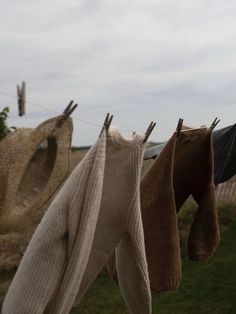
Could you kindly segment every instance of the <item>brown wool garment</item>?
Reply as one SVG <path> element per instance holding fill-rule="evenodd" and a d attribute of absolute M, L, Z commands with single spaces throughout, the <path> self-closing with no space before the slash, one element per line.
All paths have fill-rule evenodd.
<path fill-rule="evenodd" d="M 190 232 L 188 242 L 188 255 L 191 260 L 199 261 L 203 262 L 208 260 L 216 249 L 220 238 L 219 231 L 218 217 L 217 213 L 214 177 L 213 149 L 212 142 L 212 130 L 207 128 L 203 128 L 196 130 L 187 130 L 181 133 L 181 135 L 176 146 L 174 173 L 174 185 L 177 213 L 189 195 L 192 195 L 198 205 L 198 207 Z"/>
<path fill-rule="evenodd" d="M 146 255 L 148 264 L 150 282 L 152 291 L 159 292 L 159 291 L 176 289 L 180 281 L 181 275 L 181 255 L 180 251 L 176 209 L 174 196 L 173 181 L 174 160 L 177 137 L 175 133 L 168 142 L 160 154 L 144 176 L 141 182 L 141 203 L 145 240 Z"/>
<path fill-rule="evenodd" d="M 29 313 L 36 314 L 43 313 L 48 301 L 54 296 L 50 309 L 50 313 L 59 314 L 65 314 L 69 312 L 73 303 L 78 304 L 111 255 L 114 250 L 118 245 L 117 271 L 121 292 L 129 309 L 132 314 L 150 314 L 152 310 L 151 305 L 151 296 L 144 243 L 144 239 L 140 207 L 139 185 L 144 146 L 142 136 L 135 134 L 132 140 L 126 140 L 115 130 L 110 130 L 106 139 L 105 163 L 103 172 L 101 156 L 94 161 L 94 151 L 93 149 L 76 169 L 66 183 L 44 217 L 33 237 L 4 301 L 3 314 Z M 88 160 L 90 167 L 93 162 L 95 174 L 88 176 L 90 172 L 87 164 Z M 97 161 L 100 165 L 98 168 Z"/>
<path fill-rule="evenodd" d="M 198 261 L 205 261 L 212 255 L 219 241 L 219 232 L 218 221 L 215 198 L 215 188 L 213 178 L 213 165 L 211 129 L 204 128 L 197 130 L 188 130 L 181 132 L 178 138 L 175 133 L 167 144 L 165 148 L 153 164 L 142 180 L 141 185 L 141 198 L 142 214 L 145 237 L 145 242 L 151 287 L 154 292 L 173 289 L 177 287 L 181 278 L 181 270 L 180 253 L 176 214 L 189 196 L 192 195 L 198 204 L 198 209 L 191 228 L 188 241 L 188 254 L 190 259 Z M 173 173 L 171 179 L 171 169 L 172 167 Z M 169 161 L 170 166 L 166 165 Z"/>
<path fill-rule="evenodd" d="M 215 198 L 215 188 L 213 180 L 213 160 L 212 151 L 211 130 L 206 128 L 197 130 L 190 130 L 182 132 L 178 138 L 175 133 L 168 142 L 163 150 L 145 174 L 141 182 L 141 203 L 142 215 L 145 238 L 145 245 L 151 288 L 153 292 L 158 292 L 177 288 L 181 278 L 181 265 L 179 239 L 177 224 L 176 211 L 178 212 L 188 196 L 192 194 L 199 206 L 191 228 L 188 243 L 188 254 L 190 259 L 198 261 L 205 261 L 212 255 L 219 241 L 219 232 L 218 221 Z M 108 265 L 108 269 L 111 276 L 115 278 L 115 263 L 114 258 L 110 258 Z"/>

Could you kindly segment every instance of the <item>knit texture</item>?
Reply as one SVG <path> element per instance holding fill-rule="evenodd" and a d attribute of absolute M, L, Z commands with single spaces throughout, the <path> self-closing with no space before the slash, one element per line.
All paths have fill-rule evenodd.
<path fill-rule="evenodd" d="M 179 240 L 176 211 L 177 213 L 187 198 L 192 194 L 198 205 L 198 209 L 191 228 L 188 241 L 188 254 L 190 259 L 198 261 L 207 261 L 214 251 L 219 241 L 219 230 L 215 196 L 215 188 L 213 180 L 213 165 L 211 129 L 190 130 L 181 133 L 178 138 L 175 133 L 165 146 L 160 154 L 145 174 L 141 182 L 141 205 L 143 224 L 145 239 L 145 245 L 151 288 L 153 292 L 158 292 L 177 288 L 181 279 L 181 264 Z M 107 265 L 109 274 L 116 280 L 116 271 L 117 266 L 114 257 L 111 257 Z"/>
<path fill-rule="evenodd" d="M 19 128 L 5 137 L 0 143 L 0 270 L 9 270 L 18 266 L 25 250 L 40 220 L 51 203 L 53 198 L 69 172 L 72 130 L 72 118 L 65 119 L 62 115 L 48 119 L 35 128 Z"/>
<path fill-rule="evenodd" d="M 0 232 L 3 233 L 22 231 L 30 225 L 34 216 L 38 215 L 41 218 L 43 214 L 38 211 L 42 206 L 60 186 L 67 175 L 69 170 L 70 152 L 72 132 L 72 119 L 68 119 L 64 120 L 62 116 L 58 116 L 47 120 L 34 129 L 22 128 L 16 130 L 1 141 L 0 146 L 0 168 L 1 182 L 0 203 L 0 214 L 1 218 L 0 223 Z M 47 143 L 47 148 L 40 150 L 39 145 Z M 58 125 L 60 121 L 62 125 Z"/>
<path fill-rule="evenodd" d="M 90 258 L 77 297 L 76 302 L 77 306 L 93 281 L 105 265 L 115 249 L 118 253 L 116 262 L 118 279 L 122 295 L 131 313 L 136 314 L 142 314 L 151 313 L 151 296 L 145 252 L 143 230 L 140 207 L 140 174 L 144 149 L 143 136 L 135 134 L 132 140 L 126 140 L 119 134 L 117 130 L 113 129 L 109 133 L 107 141 L 106 164 L 105 169 L 102 201 Z"/>
<path fill-rule="evenodd" d="M 175 133 L 167 143 L 162 151 L 144 176 L 141 182 L 141 203 L 145 240 L 145 244 L 151 288 L 155 292 L 176 289 L 180 281 L 181 275 L 181 255 L 179 243 L 179 239 L 173 183 L 174 159 L 177 136 Z"/>
<path fill-rule="evenodd" d="M 151 296 L 144 242 L 143 230 L 140 207 L 140 173 L 144 149 L 143 136 L 135 134 L 131 140 L 124 139 L 117 130 L 109 130 L 106 141 L 106 152 L 104 133 L 98 144 L 91 150 L 69 178 L 49 209 L 35 233 L 6 296 L 3 307 L 3 314 L 25 313 L 42 313 L 51 298 L 53 300 L 49 313 L 64 314 L 69 312 L 73 303 L 78 304 L 117 246 L 118 257 L 116 262 L 118 278 L 122 295 L 131 313 L 136 314 L 151 314 Z"/>
<path fill-rule="evenodd" d="M 93 240 L 101 200 L 105 160 L 106 137 L 104 131 L 96 144 L 90 149 L 82 161 L 75 169 L 62 188 L 52 203 L 35 232 L 26 251 L 4 300 L 2 311 L 3 314 L 36 314 L 43 313 L 50 299 L 54 298 L 54 307 L 59 310 L 53 313 L 68 313 L 73 303 L 85 269 L 87 264 Z M 63 300 L 58 299 L 60 288 L 63 282 Z"/>
<path fill-rule="evenodd" d="M 181 133 L 178 137 L 174 134 L 143 178 L 141 185 L 141 195 L 142 213 L 145 236 L 145 241 L 151 288 L 155 292 L 174 289 L 178 286 L 181 278 L 181 265 L 179 241 L 176 212 L 178 212 L 183 204 L 191 194 L 199 205 L 191 227 L 188 242 L 188 255 L 190 259 L 197 261 L 207 261 L 214 251 L 219 241 L 219 230 L 215 196 L 214 176 L 212 146 L 212 130 L 204 128 L 197 130 L 189 130 Z"/>
<path fill-rule="evenodd" d="M 141 182 L 141 207 L 145 241 L 146 258 L 147 258 L 150 283 L 151 289 L 155 292 L 176 289 L 180 281 L 181 275 L 181 261 L 176 209 L 174 195 L 173 182 L 174 160 L 177 135 L 175 133 L 167 143 L 164 148 L 144 176 Z M 115 258 L 111 257 L 107 265 L 110 276 L 117 281 L 116 266 Z M 115 255 L 118 256 L 118 251 Z"/>

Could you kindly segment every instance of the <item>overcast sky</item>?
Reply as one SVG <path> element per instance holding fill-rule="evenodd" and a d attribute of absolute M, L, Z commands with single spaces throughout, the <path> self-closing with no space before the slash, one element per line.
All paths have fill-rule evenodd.
<path fill-rule="evenodd" d="M 144 131 L 152 120 L 157 121 L 157 127 L 149 140 L 160 141 L 168 139 L 175 128 L 179 117 L 184 118 L 184 123 L 190 126 L 210 125 L 216 116 L 220 118 L 219 128 L 235 123 L 236 111 L 236 2 L 224 0 L 133 0 L 100 0 L 53 0 L 49 1 L 11 0 L 0 0 L 0 91 L 16 95 L 16 85 L 24 79 L 27 83 L 27 100 L 60 113 L 72 98 L 79 106 L 72 117 L 102 124 L 107 112 L 114 113 L 113 124 L 121 128 Z M 27 115 L 21 118 L 17 116 L 17 101 L 0 93 L 0 109 L 7 105 L 11 108 L 10 125 L 29 127 L 35 126 L 55 114 L 30 104 L 26 105 Z M 95 142 L 101 127 L 89 125 L 74 119 L 73 145 L 87 145 Z M 122 131 L 124 137 L 129 137 L 132 132 Z"/>

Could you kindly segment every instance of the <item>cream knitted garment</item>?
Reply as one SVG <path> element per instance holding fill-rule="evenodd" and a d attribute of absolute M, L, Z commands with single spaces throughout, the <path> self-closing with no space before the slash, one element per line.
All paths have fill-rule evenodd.
<path fill-rule="evenodd" d="M 66 286 L 64 283 L 63 300 L 60 300 L 61 308 L 57 313 L 68 313 L 73 303 L 85 269 L 87 264 L 92 243 L 100 206 L 102 191 L 105 161 L 106 136 L 104 131 L 97 142 L 88 152 L 82 161 L 76 168 L 66 182 L 54 200 L 38 226 L 33 236 L 7 293 L 3 305 L 2 314 L 34 314 L 43 313 L 50 299 L 54 295 L 56 305 L 59 301 L 57 295 L 57 290 L 61 283 L 66 281 Z"/>
<path fill-rule="evenodd" d="M 131 140 L 125 140 L 117 130 L 109 130 L 106 140 L 106 153 L 104 135 L 82 162 L 73 173 L 44 217 L 31 242 L 4 301 L 3 314 L 35 314 L 42 313 L 53 293 L 54 299 L 49 313 L 60 314 L 69 313 L 73 302 L 78 304 L 92 283 L 106 263 L 116 247 L 118 252 L 116 264 L 120 290 L 131 313 L 136 314 L 151 314 L 151 295 L 144 243 L 144 239 L 140 207 L 140 174 L 144 149 L 143 136 L 135 134 Z M 87 163 L 94 167 L 88 169 Z M 104 159 L 106 164 L 104 173 Z"/>
<path fill-rule="evenodd" d="M 106 264 L 116 247 L 117 259 L 116 263 L 119 286 L 124 299 L 131 313 L 136 314 L 146 314 L 152 312 L 151 303 L 151 296 L 146 257 L 140 206 L 140 173 L 142 164 L 144 147 L 143 140 L 143 135 L 135 134 L 132 140 L 126 140 L 119 134 L 117 130 L 113 129 L 108 133 L 107 144 L 106 161 L 102 201 L 93 244 L 88 264 L 79 291 L 76 302 L 78 304 L 95 278 Z"/>

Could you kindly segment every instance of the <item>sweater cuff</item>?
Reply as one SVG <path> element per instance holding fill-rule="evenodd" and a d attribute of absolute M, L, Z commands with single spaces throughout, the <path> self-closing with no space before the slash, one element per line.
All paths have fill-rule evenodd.
<path fill-rule="evenodd" d="M 152 292 L 153 292 L 157 293 L 166 291 L 175 290 L 177 289 L 180 283 L 181 279 L 182 278 L 177 278 L 173 279 L 168 279 L 162 282 L 156 283 L 155 286 L 151 284 L 151 288 Z"/>
<path fill-rule="evenodd" d="M 211 255 L 212 254 L 207 253 L 209 254 L 202 252 L 197 252 L 193 250 L 189 250 L 188 255 L 190 260 L 194 261 L 203 262 L 207 262 Z"/>

